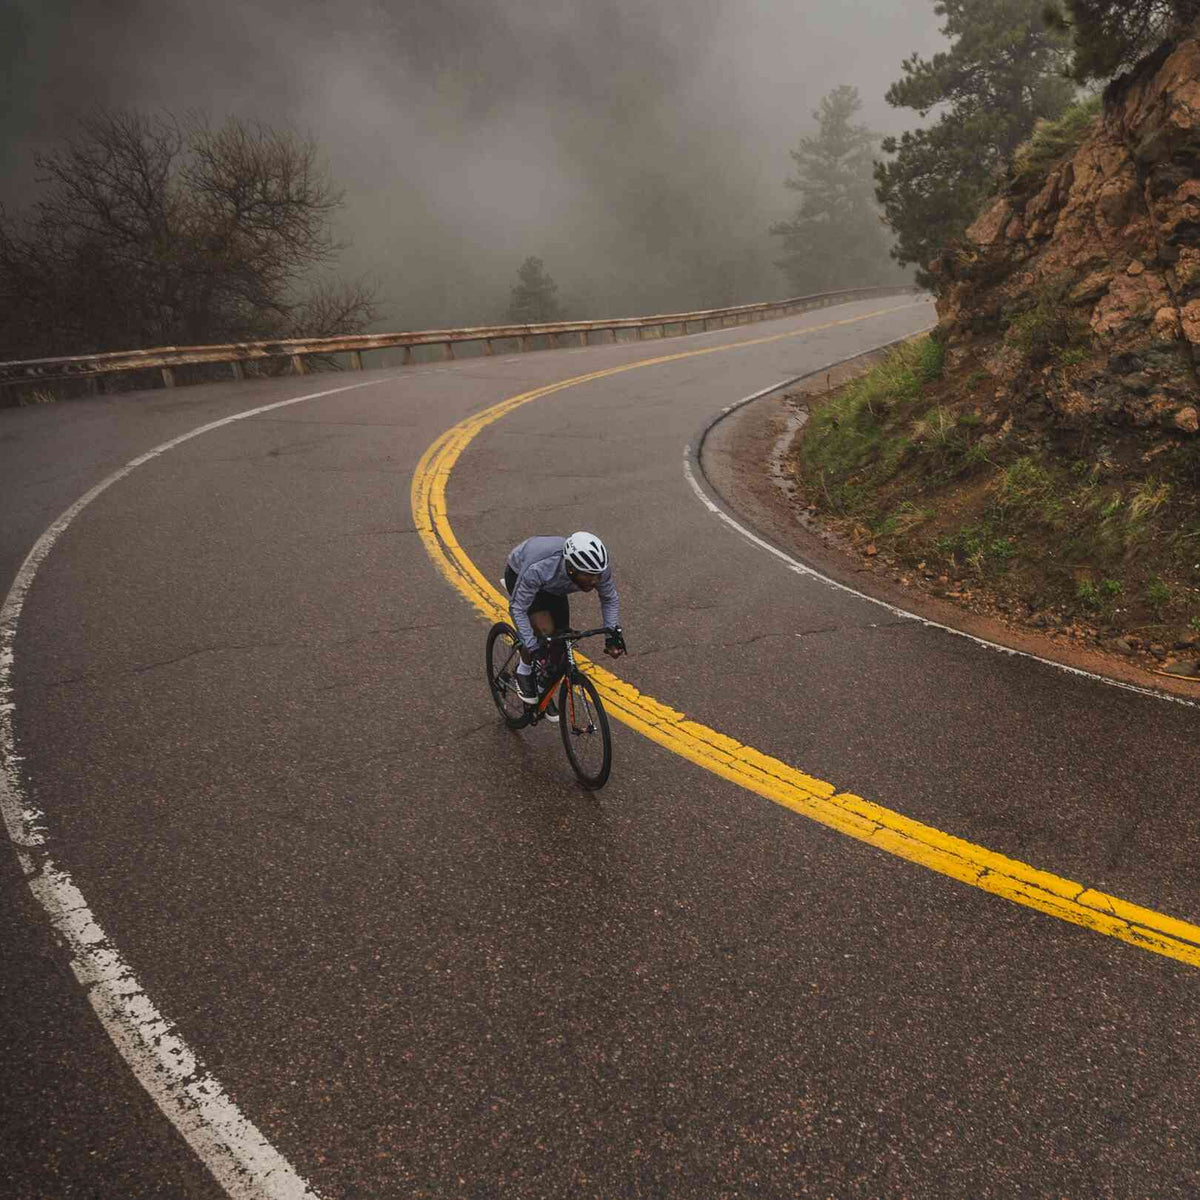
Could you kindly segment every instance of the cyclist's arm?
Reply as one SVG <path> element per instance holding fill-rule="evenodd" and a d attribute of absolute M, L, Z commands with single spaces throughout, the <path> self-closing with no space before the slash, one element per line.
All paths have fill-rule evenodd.
<path fill-rule="evenodd" d="M 530 651 L 536 650 L 538 643 L 538 637 L 533 628 L 529 618 L 529 610 L 540 587 L 540 581 L 532 576 L 533 572 L 527 569 L 519 575 L 510 598 L 510 614 L 523 646 Z"/>
<path fill-rule="evenodd" d="M 612 578 L 611 569 L 608 569 L 601 577 L 597 585 L 597 592 L 600 600 L 603 624 L 606 628 L 611 629 L 619 626 L 619 597 Z"/>

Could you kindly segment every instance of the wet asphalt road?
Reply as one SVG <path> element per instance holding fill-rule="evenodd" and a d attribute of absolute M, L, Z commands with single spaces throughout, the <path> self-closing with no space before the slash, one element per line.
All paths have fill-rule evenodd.
<path fill-rule="evenodd" d="M 613 781 L 595 798 L 576 788 L 552 728 L 511 735 L 498 722 L 482 681 L 483 623 L 432 567 L 413 526 L 408 490 L 419 455 L 451 423 L 519 391 L 640 358 L 804 330 L 891 307 L 869 320 L 595 380 L 529 404 L 481 432 L 453 470 L 448 515 L 463 548 L 490 578 L 513 543 L 531 533 L 594 528 L 612 549 L 631 654 L 614 669 L 649 695 L 822 779 L 969 840 L 1187 920 L 1198 919 L 1193 769 L 1197 711 L 1080 680 L 911 623 L 789 572 L 708 514 L 683 480 L 683 450 L 716 411 L 743 395 L 931 323 L 930 306 L 880 300 L 687 339 L 411 368 L 365 388 L 240 421 L 177 447 L 106 491 L 70 527 L 39 571 L 22 616 L 15 669 L 16 730 L 31 799 L 46 810 L 57 853 L 153 998 L 245 1112 L 322 1196 L 1194 1196 L 1199 1192 L 1197 971 L 1005 902 L 831 833 L 705 772 L 616 724 Z M 5 1146 L 0 1192 L 17 1196 L 221 1196 L 220 1189 L 130 1076 L 95 1020 L 9 854 L 2 856 Z M 6 586 L 35 537 L 74 499 L 132 456 L 216 417 L 330 386 L 323 376 L 0 413 L 0 566 Z"/>

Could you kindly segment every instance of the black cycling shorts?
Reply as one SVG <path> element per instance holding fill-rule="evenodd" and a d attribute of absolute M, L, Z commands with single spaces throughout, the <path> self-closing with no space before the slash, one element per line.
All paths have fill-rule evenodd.
<path fill-rule="evenodd" d="M 557 595 L 538 589 L 528 610 L 530 613 L 539 612 L 546 612 L 550 614 L 554 623 L 555 631 L 560 632 L 570 628 L 569 600 L 567 595 Z M 504 576 L 506 587 L 511 598 L 516 585 L 517 575 L 510 566 L 506 565 Z"/>

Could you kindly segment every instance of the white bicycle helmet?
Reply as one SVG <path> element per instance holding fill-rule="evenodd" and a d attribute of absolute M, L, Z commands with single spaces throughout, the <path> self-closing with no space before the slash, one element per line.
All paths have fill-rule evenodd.
<path fill-rule="evenodd" d="M 577 531 L 564 540 L 563 555 L 566 565 L 576 571 L 599 575 L 608 566 L 609 556 L 604 544 L 595 535 L 585 531 Z"/>

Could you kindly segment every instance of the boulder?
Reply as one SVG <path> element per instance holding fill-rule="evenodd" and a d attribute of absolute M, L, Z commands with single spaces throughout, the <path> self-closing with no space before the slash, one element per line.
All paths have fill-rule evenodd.
<path fill-rule="evenodd" d="M 1174 414 L 1172 421 L 1174 427 L 1188 434 L 1196 434 L 1200 429 L 1200 414 L 1195 406 L 1186 406 L 1177 410 Z"/>

